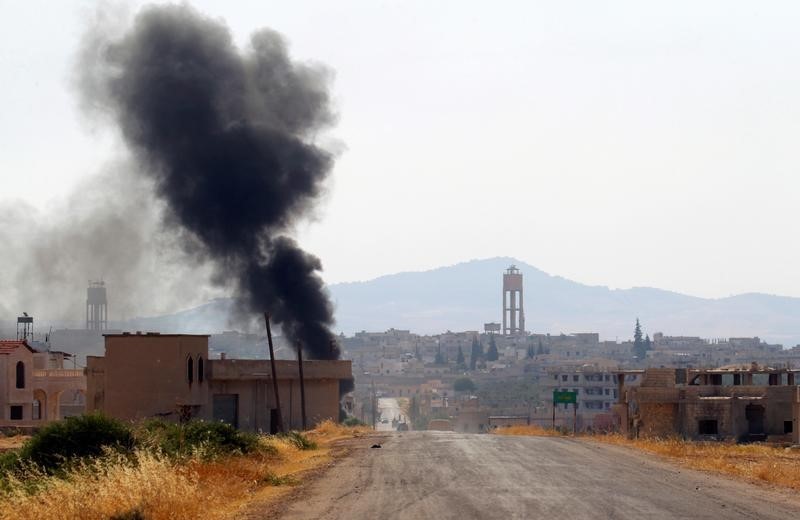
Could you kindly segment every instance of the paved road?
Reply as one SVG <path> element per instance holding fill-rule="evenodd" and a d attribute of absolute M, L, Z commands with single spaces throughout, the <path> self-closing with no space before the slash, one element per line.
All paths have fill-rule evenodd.
<path fill-rule="evenodd" d="M 678 467 L 624 448 L 573 439 L 460 434 L 447 432 L 410 432 L 386 436 L 381 449 L 369 449 L 374 439 L 363 439 L 354 446 L 352 455 L 339 462 L 311 486 L 283 512 L 282 519 L 464 519 L 481 518 L 560 519 L 689 519 L 728 520 L 737 519 L 784 520 L 800 517 L 800 500 L 794 495 Z"/>
<path fill-rule="evenodd" d="M 396 398 L 379 398 L 378 401 L 379 417 L 378 419 L 377 430 L 382 431 L 392 431 L 397 427 L 392 425 L 392 419 L 399 419 L 401 415 L 402 411 Z M 387 419 L 389 423 L 384 423 L 380 422 L 380 419 Z"/>

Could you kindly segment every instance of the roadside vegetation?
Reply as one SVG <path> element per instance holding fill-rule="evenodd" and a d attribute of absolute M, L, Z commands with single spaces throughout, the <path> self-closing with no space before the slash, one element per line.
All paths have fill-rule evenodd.
<path fill-rule="evenodd" d="M 32 436 L 20 448 L 0 453 L 0 519 L 19 519 L 145 519 L 234 518 L 254 500 L 269 502 L 280 497 L 301 481 L 304 473 L 330 461 L 331 442 L 363 434 L 366 428 L 348 428 L 328 421 L 310 432 L 295 432 L 274 436 L 247 434 L 221 423 L 194 421 L 181 425 L 159 421 L 149 421 L 131 426 L 99 415 L 85 415 L 51 424 Z"/>
<path fill-rule="evenodd" d="M 629 439 L 619 434 L 581 434 L 577 436 L 594 441 L 626 447 L 657 455 L 670 461 L 692 469 L 722 474 L 744 479 L 756 483 L 766 483 L 800 491 L 800 450 L 762 443 L 743 444 L 691 441 L 679 439 Z M 532 425 L 533 426 L 515 426 L 494 430 L 493 434 L 506 435 L 557 436 L 572 436 L 572 432 L 554 430 Z"/>

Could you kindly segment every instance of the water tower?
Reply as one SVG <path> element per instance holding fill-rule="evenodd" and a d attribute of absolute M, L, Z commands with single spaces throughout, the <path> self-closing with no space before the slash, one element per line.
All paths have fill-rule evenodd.
<path fill-rule="evenodd" d="M 89 281 L 89 285 L 87 289 L 86 318 L 86 330 L 102 331 L 107 329 L 107 295 L 104 281 Z"/>
<path fill-rule="evenodd" d="M 524 320 L 523 299 L 523 276 L 519 270 L 515 265 L 511 265 L 505 272 L 503 276 L 503 335 L 510 335 L 525 334 Z"/>
<path fill-rule="evenodd" d="M 33 340 L 33 317 L 29 316 L 27 312 L 23 312 L 23 316 L 17 317 L 17 327 L 16 332 L 17 336 L 17 340 Z"/>

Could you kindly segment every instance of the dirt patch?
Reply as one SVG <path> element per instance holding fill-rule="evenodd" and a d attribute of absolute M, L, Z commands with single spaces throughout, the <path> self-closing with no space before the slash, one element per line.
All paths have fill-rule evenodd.
<path fill-rule="evenodd" d="M 352 456 L 356 453 L 366 451 L 371 444 L 384 442 L 389 435 L 373 432 L 354 437 L 337 439 L 329 444 L 326 462 L 298 473 L 296 485 L 277 488 L 271 493 L 265 493 L 250 500 L 246 507 L 241 510 L 237 518 L 248 520 L 278 518 L 286 513 L 291 504 L 308 497 L 312 484 L 319 481 L 326 473 L 344 459 Z"/>

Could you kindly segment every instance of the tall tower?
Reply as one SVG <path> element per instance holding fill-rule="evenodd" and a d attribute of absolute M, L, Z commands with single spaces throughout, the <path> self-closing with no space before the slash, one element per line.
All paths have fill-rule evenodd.
<path fill-rule="evenodd" d="M 503 276 L 503 335 L 525 334 L 523 302 L 523 277 L 519 270 L 515 265 L 511 265 L 505 272 Z"/>
<path fill-rule="evenodd" d="M 102 331 L 107 329 L 107 295 L 104 281 L 89 281 L 89 285 L 87 289 L 86 318 L 86 330 Z"/>
<path fill-rule="evenodd" d="M 17 317 L 17 340 L 33 340 L 33 317 L 29 316 L 27 312 L 23 312 L 23 316 Z"/>

